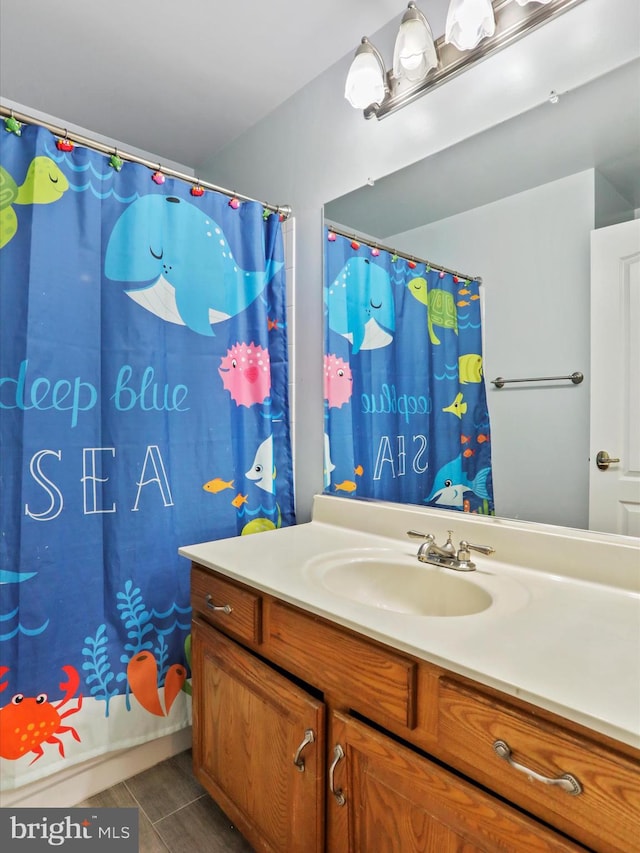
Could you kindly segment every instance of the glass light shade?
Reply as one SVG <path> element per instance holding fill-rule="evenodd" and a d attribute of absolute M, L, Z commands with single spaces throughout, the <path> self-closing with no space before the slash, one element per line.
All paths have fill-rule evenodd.
<path fill-rule="evenodd" d="M 491 0 L 451 0 L 447 17 L 445 33 L 445 41 L 452 44 L 461 51 L 473 49 L 483 38 L 494 35 L 495 29 L 495 19 Z"/>
<path fill-rule="evenodd" d="M 423 77 L 433 68 L 437 66 L 438 60 L 431 30 L 427 22 L 418 17 L 413 17 L 401 23 L 395 44 L 393 63 L 393 73 L 396 78 L 405 78 L 411 80 L 417 80 Z"/>
<path fill-rule="evenodd" d="M 345 97 L 355 109 L 364 109 L 374 103 L 381 103 L 385 95 L 385 87 L 383 71 L 377 58 L 371 50 L 362 50 L 363 45 L 357 51 L 348 73 L 345 86 Z"/>

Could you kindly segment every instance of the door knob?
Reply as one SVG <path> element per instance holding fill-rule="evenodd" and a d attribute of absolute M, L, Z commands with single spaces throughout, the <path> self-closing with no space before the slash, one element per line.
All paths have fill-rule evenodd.
<path fill-rule="evenodd" d="M 619 463 L 621 459 L 617 458 L 610 457 L 607 451 L 599 451 L 596 457 L 596 461 L 597 467 L 601 470 L 607 470 L 611 463 Z"/>

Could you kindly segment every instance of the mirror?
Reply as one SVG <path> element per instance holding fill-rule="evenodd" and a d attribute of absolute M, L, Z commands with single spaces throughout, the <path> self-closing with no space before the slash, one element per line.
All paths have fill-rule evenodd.
<path fill-rule="evenodd" d="M 396 251 L 483 278 L 484 373 L 491 421 L 492 459 L 496 514 L 503 517 L 581 528 L 588 527 L 589 452 L 590 230 L 634 218 L 640 212 L 640 60 L 636 60 L 538 107 L 324 205 L 325 222 Z M 499 388 L 491 381 L 499 376 L 511 379 L 568 375 L 582 371 L 586 380 L 577 386 L 570 381 L 524 382 Z"/>

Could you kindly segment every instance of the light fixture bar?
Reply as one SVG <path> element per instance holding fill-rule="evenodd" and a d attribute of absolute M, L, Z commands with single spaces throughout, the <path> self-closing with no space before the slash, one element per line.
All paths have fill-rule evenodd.
<path fill-rule="evenodd" d="M 546 4 L 531 2 L 524 7 L 509 0 L 494 0 L 493 4 L 496 23 L 495 35 L 486 38 L 473 50 L 462 52 L 450 44 L 445 43 L 443 36 L 436 40 L 435 45 L 440 61 L 439 65 L 428 77 L 416 84 L 394 77 L 391 71 L 387 72 L 388 93 L 380 104 L 372 104 L 364 110 L 364 117 L 382 119 L 416 100 L 424 94 L 465 71 L 468 67 L 515 42 L 536 28 L 583 2 L 583 0 L 553 0 Z"/>

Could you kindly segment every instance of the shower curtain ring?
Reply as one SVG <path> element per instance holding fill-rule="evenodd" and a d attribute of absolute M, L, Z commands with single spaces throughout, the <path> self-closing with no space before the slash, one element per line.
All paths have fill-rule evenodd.
<path fill-rule="evenodd" d="M 114 147 L 114 152 L 109 159 L 109 165 L 116 170 L 114 171 L 120 172 L 123 166 L 123 162 L 118 153 L 118 149 Z"/>
<path fill-rule="evenodd" d="M 69 152 L 73 150 L 74 146 L 68 135 L 68 129 L 64 127 L 64 136 L 60 138 L 56 141 L 56 145 L 57 149 L 63 152 Z"/>

